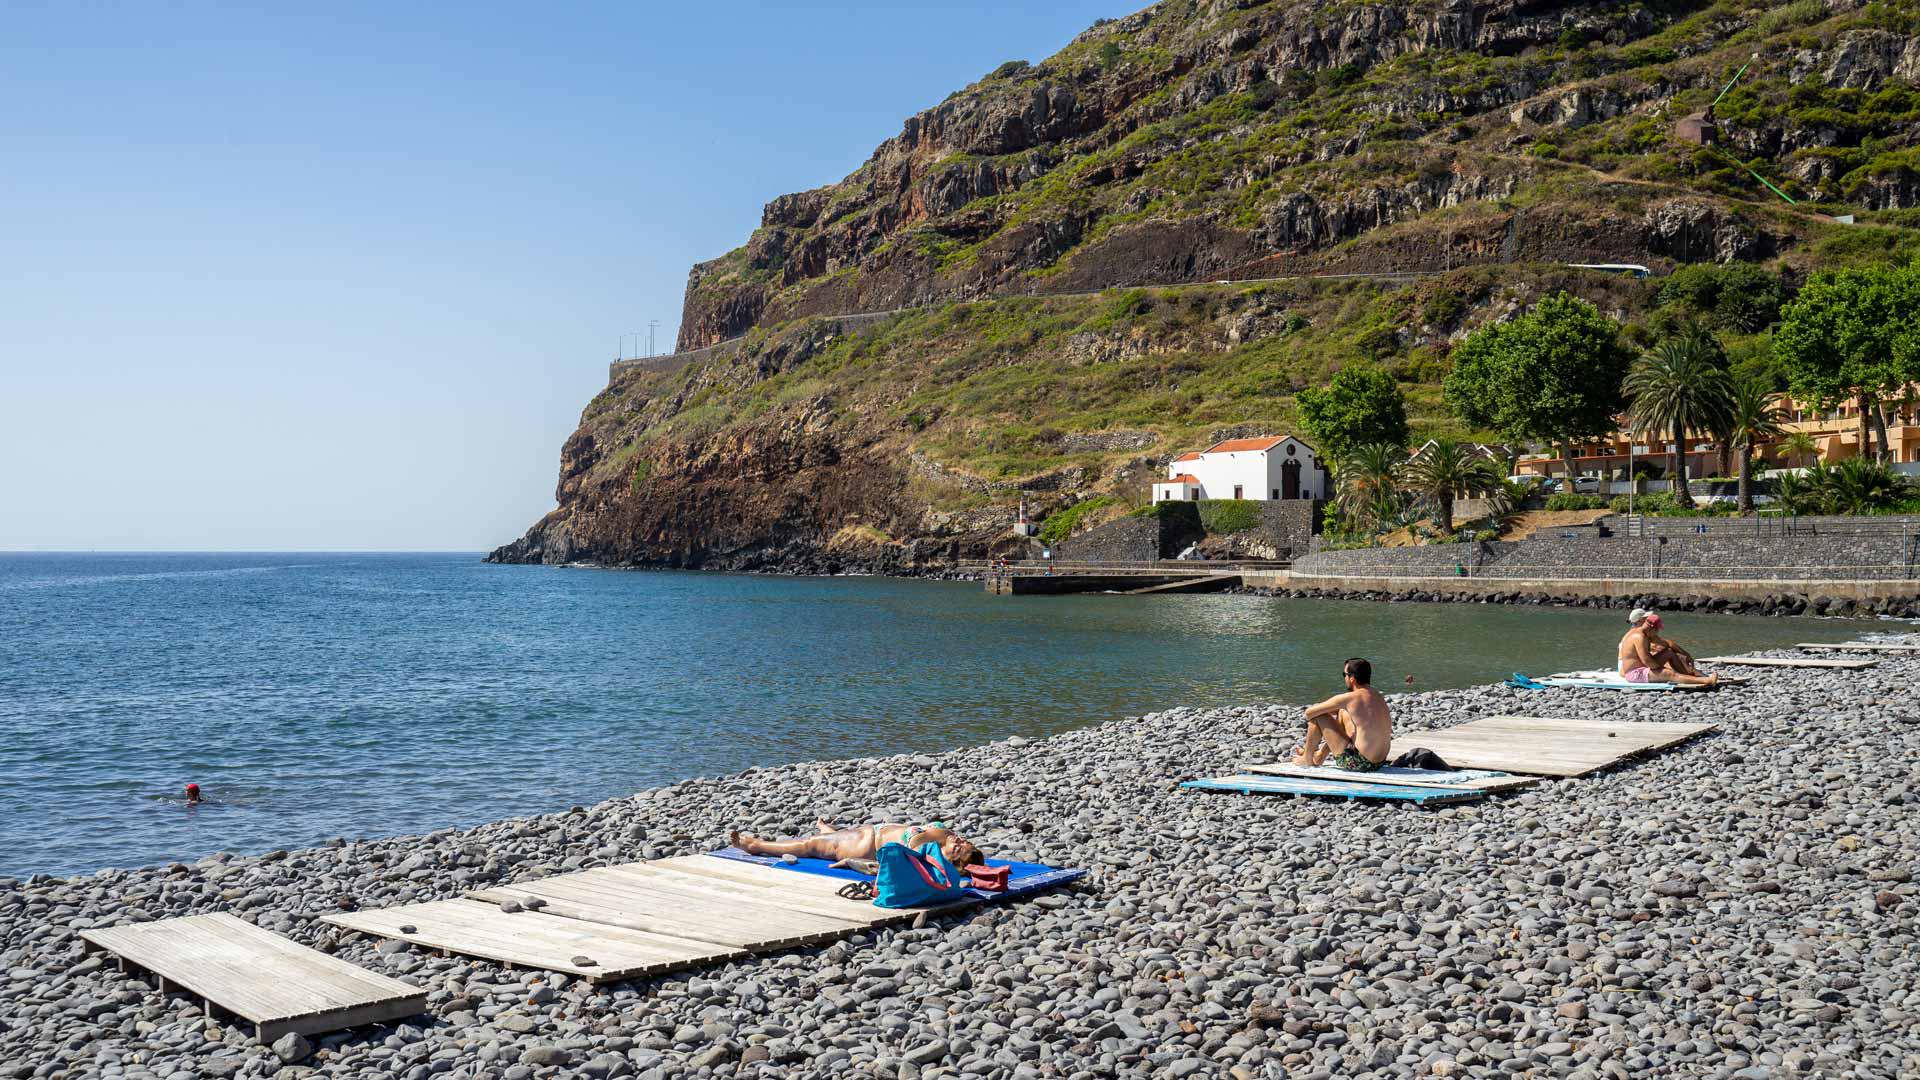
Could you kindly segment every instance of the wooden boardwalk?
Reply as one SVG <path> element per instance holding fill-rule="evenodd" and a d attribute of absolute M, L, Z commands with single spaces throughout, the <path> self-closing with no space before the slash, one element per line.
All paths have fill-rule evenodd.
<path fill-rule="evenodd" d="M 703 964 L 728 962 L 749 955 L 745 949 L 535 911 L 505 912 L 496 904 L 468 897 L 322 917 L 331 924 L 457 954 L 572 975 L 597 983 L 637 978 Z"/>
<path fill-rule="evenodd" d="M 574 975 L 595 982 L 618 981 L 743 958 L 753 954 L 834 941 L 869 928 L 907 923 L 931 908 L 888 909 L 838 896 L 845 880 L 703 855 L 604 867 L 472 892 L 461 898 L 322 917 L 329 924 L 465 955 Z M 970 898 L 943 907 L 959 907 L 981 902 Z"/>
<path fill-rule="evenodd" d="M 1582 776 L 1634 757 L 1670 748 L 1718 728 L 1710 723 L 1622 722 L 1604 720 L 1495 716 L 1440 730 L 1396 733 L 1396 749 L 1420 747 L 1432 750 L 1452 766 L 1556 777 Z"/>
<path fill-rule="evenodd" d="M 84 930 L 79 935 L 90 945 L 115 954 L 123 971 L 131 963 L 152 972 L 162 992 L 175 988 L 201 997 L 209 1012 L 216 1005 L 247 1020 L 261 1044 L 270 1044 L 288 1033 L 312 1035 L 360 1025 L 398 1020 L 425 1012 L 427 991 L 303 946 L 224 912 L 131 925 Z"/>
<path fill-rule="evenodd" d="M 1795 647 L 1803 650 L 1827 652 L 1864 652 L 1909 653 L 1920 652 L 1920 644 L 1871 643 L 1867 642 L 1849 642 L 1847 643 L 1799 643 Z"/>
<path fill-rule="evenodd" d="M 1695 663 L 1704 664 L 1718 664 L 1736 666 L 1855 670 L 1873 667 L 1878 661 L 1870 659 L 1786 658 L 1764 657 L 1720 656 L 1700 658 Z"/>

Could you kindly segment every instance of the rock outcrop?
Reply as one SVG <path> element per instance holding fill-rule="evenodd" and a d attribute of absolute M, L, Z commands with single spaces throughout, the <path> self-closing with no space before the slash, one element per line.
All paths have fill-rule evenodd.
<path fill-rule="evenodd" d="M 1230 420 L 1275 427 L 1292 423 L 1291 393 L 1351 359 L 1390 363 L 1406 382 L 1434 382 L 1461 335 L 1558 287 L 1587 293 L 1624 319 L 1646 310 L 1654 291 L 1568 277 L 1564 265 L 1771 262 L 1795 275 L 1818 268 L 1835 223 L 1785 206 L 1755 175 L 1797 197 L 1885 218 L 1887 251 L 1918 250 L 1899 211 L 1920 207 L 1920 41 L 1906 17 L 1879 4 L 1735 11 L 1694 0 L 1668 7 L 1559 0 L 1400 0 L 1357 6 L 1314 0 L 1178 0 L 1098 24 L 1042 62 L 1013 61 L 911 118 L 842 181 L 773 198 L 744 245 L 689 271 L 679 350 L 739 340 L 681 369 L 624 372 L 588 410 L 563 452 L 557 511 L 493 557 L 510 561 L 920 572 L 1014 547 L 1010 527 L 1023 491 L 1037 514 L 1096 493 L 1131 493 L 1177 443 Z M 1171 285 L 1412 273 L 1436 278 L 1287 292 L 1276 286 L 1181 296 Z M 1144 286 L 1141 299 L 1030 300 Z M 1207 381 L 1259 355 L 1272 371 Z M 1699 116 L 1695 142 L 1673 136 L 1676 119 Z M 815 317 L 909 311 L 862 321 Z M 1751 58 L 1736 88 L 1719 98 L 1730 75 Z"/>

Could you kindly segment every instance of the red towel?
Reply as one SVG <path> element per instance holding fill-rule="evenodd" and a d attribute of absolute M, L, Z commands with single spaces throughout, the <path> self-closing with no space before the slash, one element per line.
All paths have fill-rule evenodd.
<path fill-rule="evenodd" d="M 1005 891 L 1008 887 L 1010 868 L 1006 866 L 990 867 L 980 864 L 972 864 L 967 867 L 971 887 L 985 891 Z"/>

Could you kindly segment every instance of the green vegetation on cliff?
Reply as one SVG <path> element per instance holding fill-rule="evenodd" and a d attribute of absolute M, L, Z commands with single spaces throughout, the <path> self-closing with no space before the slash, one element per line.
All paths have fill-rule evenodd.
<path fill-rule="evenodd" d="M 682 326 L 683 349 L 743 335 L 742 345 L 673 373 L 626 375 L 593 400 L 563 454 L 559 510 L 529 533 L 522 556 L 700 560 L 816 543 L 852 526 L 975 552 L 1004 536 L 1020 491 L 1041 516 L 1108 495 L 1135 504 L 1170 455 L 1232 433 L 1298 430 L 1313 392 L 1349 366 L 1382 401 L 1401 398 L 1412 437 L 1488 437 L 1516 425 L 1468 410 L 1487 430 L 1466 427 L 1441 399 L 1460 341 L 1565 290 L 1621 324 L 1624 343 L 1638 351 L 1692 317 L 1712 320 L 1738 373 L 1785 383 L 1767 328 L 1807 274 L 1920 253 L 1920 172 L 1916 172 L 1920 16 L 1911 2 L 1845 8 L 1739 1 L 1357 4 L 1339 0 L 1170 0 L 1093 28 L 1050 59 L 1009 63 L 915 117 L 842 182 L 773 199 L 746 245 L 693 269 Z M 1675 122 L 1706 107 L 1747 60 L 1754 62 L 1712 114 L 1713 147 L 1680 139 Z M 1570 269 L 1566 263 L 1648 264 L 1650 281 Z M 844 327 L 827 316 L 897 309 L 889 318 Z M 1804 203 L 1790 207 L 1753 181 L 1749 167 Z"/>

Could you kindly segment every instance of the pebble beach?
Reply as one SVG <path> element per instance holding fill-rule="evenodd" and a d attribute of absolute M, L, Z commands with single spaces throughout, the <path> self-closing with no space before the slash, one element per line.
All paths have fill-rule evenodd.
<path fill-rule="evenodd" d="M 1750 684 L 1704 694 L 1486 688 L 1394 695 L 1396 750 L 1419 746 L 1420 731 L 1493 714 L 1717 722 L 1719 732 L 1641 762 L 1442 810 L 1193 792 L 1177 784 L 1287 753 L 1297 741 L 1299 703 L 1163 711 L 1038 739 L 1015 738 L 943 754 L 793 764 L 673 785 L 569 812 L 394 839 L 360 840 L 64 878 L 0 879 L 0 1078 L 399 1077 L 970 1077 L 1815 1077 L 1887 1080 L 1920 1074 L 1920 702 L 1912 693 L 1920 659 L 1888 655 L 1866 671 L 1742 669 Z M 1091 869 L 1077 885 L 1034 898 L 701 971 L 603 987 L 339 931 L 316 918 L 348 907 L 379 908 L 587 867 L 711 850 L 735 827 L 762 834 L 804 834 L 818 815 L 840 821 L 950 822 L 992 855 Z M 405 1022 L 262 1045 L 189 997 L 162 994 L 81 947 L 80 929 L 220 910 L 428 990 L 430 1013 Z"/>

